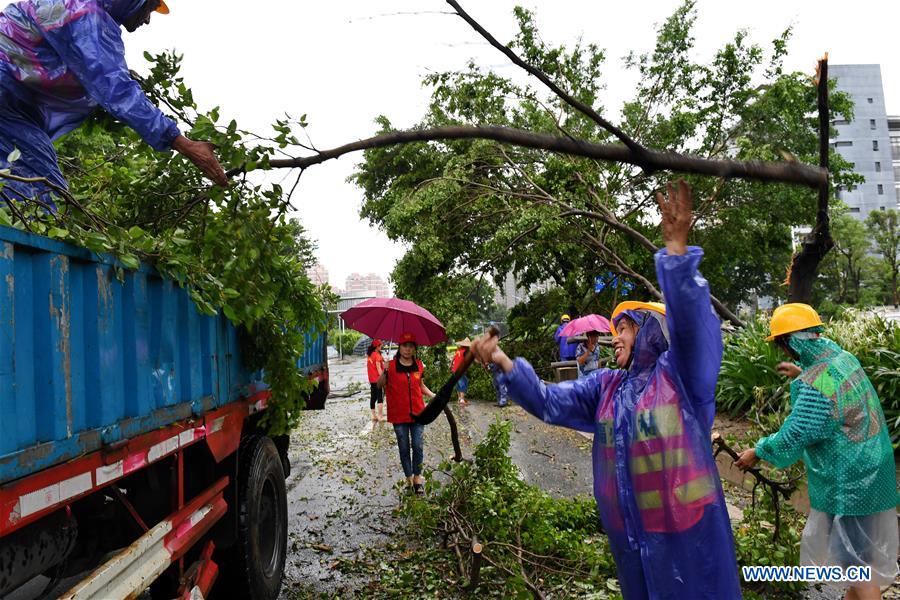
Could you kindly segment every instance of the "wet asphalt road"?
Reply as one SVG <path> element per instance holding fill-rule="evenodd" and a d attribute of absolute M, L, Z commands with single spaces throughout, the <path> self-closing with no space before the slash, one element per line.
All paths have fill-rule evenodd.
<path fill-rule="evenodd" d="M 305 598 L 325 594 L 343 597 L 362 595 L 368 582 L 365 576 L 344 574 L 339 567 L 342 562 L 362 558 L 366 548 L 386 544 L 403 526 L 394 514 L 404 481 L 393 431 L 388 422 L 371 422 L 364 358 L 354 357 L 330 363 L 331 393 L 324 410 L 305 413 L 303 422 L 293 434 L 290 455 L 293 470 L 288 480 L 289 550 L 282 599 Z M 493 402 L 475 399 L 467 407 L 452 406 L 458 422 L 464 457 L 471 458 L 473 448 L 496 418 L 510 419 L 514 424 L 510 453 L 526 480 L 557 496 L 591 495 L 590 441 L 575 432 L 543 424 L 515 406 L 496 407 Z M 440 417 L 425 430 L 425 467 L 434 467 L 453 454 L 446 418 Z M 427 380 L 427 384 L 435 390 L 441 383 Z"/>

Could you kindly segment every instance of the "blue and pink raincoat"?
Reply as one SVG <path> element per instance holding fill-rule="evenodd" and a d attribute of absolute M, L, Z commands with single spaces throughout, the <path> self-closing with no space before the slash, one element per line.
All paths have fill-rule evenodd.
<path fill-rule="evenodd" d="M 21 159 L 13 164 L 12 174 L 28 177 L 43 177 L 61 187 L 67 187 L 58 166 L 56 153 L 51 141 L 78 127 L 98 106 L 133 129 L 155 150 L 167 150 L 179 133 L 176 123 L 149 101 L 136 81 L 131 78 L 125 60 L 120 26 L 144 5 L 147 0 L 23 0 L 6 7 L 0 14 L 0 168 L 9 167 L 5 160 L 15 147 L 21 152 Z M 6 182 L 20 193 L 49 201 L 48 193 L 42 186 Z"/>
<path fill-rule="evenodd" d="M 656 254 L 657 276 L 667 301 L 665 316 L 647 311 L 623 312 L 640 325 L 629 369 L 600 369 L 581 380 L 549 385 L 542 383 L 527 360 L 516 358 L 512 372 L 502 375 L 512 399 L 545 422 L 593 433 L 594 493 L 617 566 L 622 592 L 626 600 L 685 598 L 727 600 L 741 597 L 732 531 L 709 439 L 715 411 L 714 393 L 723 350 L 719 321 L 712 309 L 708 284 L 697 271 L 703 250 L 693 246 L 685 256 L 668 255 L 664 248 Z"/>

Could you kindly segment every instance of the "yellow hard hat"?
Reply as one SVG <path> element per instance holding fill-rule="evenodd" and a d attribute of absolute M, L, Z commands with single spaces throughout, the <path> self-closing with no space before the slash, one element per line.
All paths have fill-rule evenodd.
<path fill-rule="evenodd" d="M 157 12 L 163 14 L 169 14 L 169 9 L 165 1 L 166 0 L 159 0 L 159 4 L 155 10 Z"/>
<path fill-rule="evenodd" d="M 570 316 L 567 314 L 563 314 L 560 319 L 561 321 L 566 320 L 571 320 Z"/>
<path fill-rule="evenodd" d="M 778 307 L 774 311 L 770 323 L 770 334 L 765 340 L 772 341 L 782 335 L 803 330 L 809 328 L 823 325 L 819 315 L 810 305 L 802 303 L 789 303 Z"/>
<path fill-rule="evenodd" d="M 665 306 L 663 303 L 655 302 L 625 301 L 616 306 L 610 318 L 610 329 L 614 337 L 618 335 L 615 326 L 615 320 L 618 315 L 627 310 L 649 310 L 664 315 L 666 314 Z"/>

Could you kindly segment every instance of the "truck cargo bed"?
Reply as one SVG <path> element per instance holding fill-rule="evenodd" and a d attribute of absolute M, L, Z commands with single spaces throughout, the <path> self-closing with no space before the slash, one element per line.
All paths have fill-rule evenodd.
<path fill-rule="evenodd" d="M 0 484 L 188 417 L 201 414 L 255 391 L 254 377 L 242 367 L 235 328 L 222 316 L 209 317 L 198 312 L 186 291 L 148 267 L 124 271 L 124 281 L 116 279 L 116 260 L 74 246 L 0 226 Z M 309 359 L 318 355 L 310 343 Z"/>

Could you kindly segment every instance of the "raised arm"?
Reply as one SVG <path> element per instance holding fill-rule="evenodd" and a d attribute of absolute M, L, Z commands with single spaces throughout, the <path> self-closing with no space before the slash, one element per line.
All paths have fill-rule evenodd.
<path fill-rule="evenodd" d="M 689 397 L 707 426 L 711 427 L 715 409 L 715 389 L 723 351 L 720 321 L 712 308 L 708 283 L 699 273 L 698 268 L 703 255 L 701 247 L 687 247 L 687 240 L 693 219 L 691 190 L 682 179 L 676 185 L 668 184 L 667 196 L 657 195 L 662 217 L 662 226 L 666 247 L 658 251 L 655 257 L 657 277 L 665 297 L 666 309 L 666 320 L 670 338 L 670 356 Z"/>

